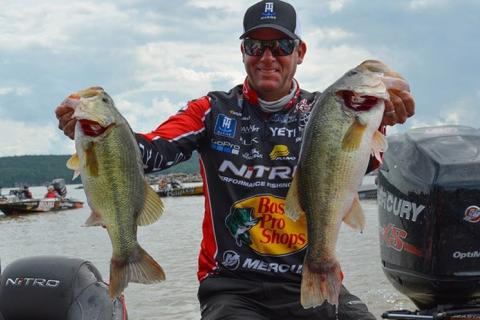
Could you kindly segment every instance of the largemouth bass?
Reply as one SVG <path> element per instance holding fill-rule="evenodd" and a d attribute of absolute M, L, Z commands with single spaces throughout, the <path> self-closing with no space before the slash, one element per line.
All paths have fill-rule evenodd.
<path fill-rule="evenodd" d="M 286 215 L 295 220 L 302 214 L 306 213 L 309 244 L 303 266 L 301 289 L 301 303 L 304 308 L 319 306 L 325 301 L 338 307 L 338 298 L 343 278 L 340 265 L 335 256 L 335 248 L 342 220 L 355 229 L 363 229 L 365 221 L 357 193 L 367 169 L 371 153 L 380 161 L 382 152 L 387 149 L 386 137 L 378 131 L 384 112 L 384 101 L 389 98 L 387 88 L 403 89 L 408 85 L 400 76 L 379 61 L 367 61 L 348 72 L 320 95 L 312 112 L 304 132 L 298 166 L 286 199 Z"/>
<path fill-rule="evenodd" d="M 75 141 L 76 153 L 67 161 L 67 166 L 81 176 L 88 203 L 93 212 L 84 224 L 88 226 L 104 226 L 109 234 L 113 250 L 110 267 L 110 280 L 109 289 L 111 298 L 119 297 L 130 281 L 144 284 L 159 282 L 165 279 L 164 272 L 160 266 L 137 242 L 137 226 L 152 224 L 162 215 L 164 207 L 160 198 L 145 180 L 139 149 L 133 134 L 127 122 L 115 107 L 112 99 L 102 88 L 92 87 L 71 95 L 67 98 L 67 102 L 75 108 L 73 116 L 77 121 L 75 129 Z"/>

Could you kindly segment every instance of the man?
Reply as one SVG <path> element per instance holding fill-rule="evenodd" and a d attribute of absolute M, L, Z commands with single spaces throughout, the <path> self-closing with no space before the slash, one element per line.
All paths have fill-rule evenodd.
<path fill-rule="evenodd" d="M 44 198 L 58 198 L 60 197 L 57 191 L 55 190 L 53 185 L 49 185 L 47 188 L 47 192 L 44 196 Z"/>
<path fill-rule="evenodd" d="M 32 199 L 32 194 L 30 190 L 29 189 L 28 185 L 24 185 L 22 190 L 21 191 L 21 195 L 22 199 Z"/>
<path fill-rule="evenodd" d="M 298 159 L 303 129 L 319 92 L 311 93 L 301 89 L 294 77 L 297 65 L 301 64 L 307 51 L 306 44 L 301 40 L 296 12 L 290 4 L 277 0 L 257 2 L 247 10 L 244 19 L 241 50 L 247 76 L 245 82 L 226 92 L 210 92 L 207 96 L 189 102 L 187 106 L 148 134 L 136 134 L 147 172 L 164 169 L 190 157 L 194 149 L 199 152 L 205 195 L 205 209 L 198 275 L 200 285 L 198 294 L 203 319 L 335 319 L 335 307 L 325 304 L 317 308 L 305 309 L 299 304 L 302 263 L 307 243 L 305 219 L 294 222 L 284 216 L 284 200 Z M 386 102 L 386 109 L 382 125 L 392 125 L 405 122 L 414 112 L 414 100 L 408 91 L 391 92 L 390 101 Z M 375 319 L 360 300 L 342 287 L 338 312 L 338 319 Z M 73 112 L 67 105 L 60 105 L 56 111 L 60 129 L 72 139 L 76 121 L 71 118 Z"/>

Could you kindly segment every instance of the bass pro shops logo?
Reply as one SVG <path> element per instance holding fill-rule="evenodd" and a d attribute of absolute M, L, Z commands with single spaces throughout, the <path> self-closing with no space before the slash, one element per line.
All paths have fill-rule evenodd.
<path fill-rule="evenodd" d="M 306 221 L 305 215 L 302 215 L 297 221 L 293 221 L 285 216 L 284 205 L 284 199 L 270 195 L 259 195 L 236 202 L 232 207 L 225 220 L 225 224 L 231 235 L 235 239 L 237 246 L 247 245 L 259 254 L 266 255 L 281 255 L 290 254 L 303 249 L 307 244 Z"/>

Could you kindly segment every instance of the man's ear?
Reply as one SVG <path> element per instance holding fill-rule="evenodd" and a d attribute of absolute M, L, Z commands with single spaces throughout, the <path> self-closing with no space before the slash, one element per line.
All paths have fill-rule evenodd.
<path fill-rule="evenodd" d="M 307 49 L 306 43 L 302 41 L 301 41 L 297 48 L 297 52 L 298 56 L 297 64 L 301 64 L 306 53 Z"/>

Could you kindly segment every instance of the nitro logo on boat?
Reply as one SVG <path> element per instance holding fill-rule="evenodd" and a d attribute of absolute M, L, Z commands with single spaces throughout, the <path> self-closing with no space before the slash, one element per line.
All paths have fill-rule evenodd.
<path fill-rule="evenodd" d="M 419 216 L 425 208 L 425 206 L 420 204 L 403 199 L 398 197 L 381 187 L 379 187 L 377 193 L 377 200 L 379 208 L 383 208 L 386 212 L 407 220 L 411 220 L 412 222 L 416 222 Z"/>
<path fill-rule="evenodd" d="M 306 218 L 304 214 L 296 221 L 291 220 L 285 216 L 284 203 L 284 199 L 270 195 L 259 195 L 236 202 L 232 207 L 225 220 L 227 228 L 238 246 L 248 246 L 256 252 L 263 255 L 276 256 L 295 253 L 305 248 L 307 243 L 306 222 Z"/>
<path fill-rule="evenodd" d="M 23 277 L 18 277 L 16 278 L 7 278 L 6 282 L 5 283 L 5 287 L 10 287 L 8 286 L 17 287 L 29 287 L 50 288 L 54 288 L 59 287 L 60 283 L 60 280 L 50 279 L 39 278 Z"/>
<path fill-rule="evenodd" d="M 480 220 L 480 208 L 477 206 L 471 205 L 473 206 L 469 206 L 465 211 L 463 220 L 472 223 L 478 223 Z"/>

